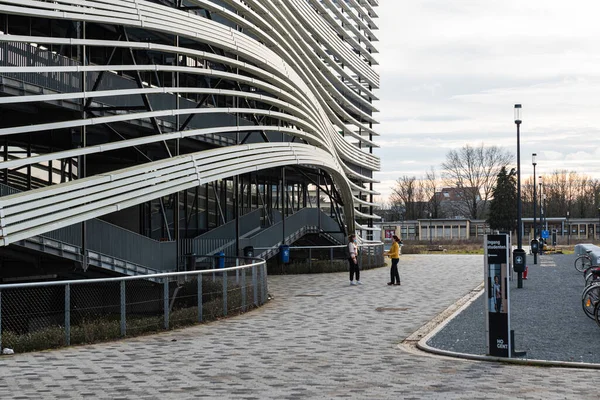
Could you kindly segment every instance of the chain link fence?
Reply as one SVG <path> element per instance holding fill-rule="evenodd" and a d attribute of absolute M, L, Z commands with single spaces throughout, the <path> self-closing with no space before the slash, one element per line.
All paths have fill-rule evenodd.
<path fill-rule="evenodd" d="M 265 261 L 257 259 L 221 256 L 199 256 L 196 271 L 113 278 L 0 285 L 0 348 L 10 348 L 17 352 L 40 350 L 78 344 L 91 343 L 181 327 L 246 312 L 267 302 L 267 273 Z"/>

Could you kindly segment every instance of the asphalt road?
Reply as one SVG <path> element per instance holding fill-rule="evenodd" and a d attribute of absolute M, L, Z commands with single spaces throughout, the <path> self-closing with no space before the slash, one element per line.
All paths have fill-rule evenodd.
<path fill-rule="evenodd" d="M 516 275 L 510 285 L 511 307 L 511 327 L 515 332 L 516 350 L 522 350 L 527 352 L 526 356 L 520 358 L 560 361 L 600 363 L 600 328 L 593 320 L 586 317 L 582 309 L 581 296 L 584 284 L 583 276 L 573 268 L 574 255 L 541 255 L 537 266 L 533 264 L 533 257 L 528 255 L 529 277 L 523 281 L 523 288 L 517 289 Z M 487 354 L 485 326 L 485 310 L 484 295 L 480 297 L 428 342 L 431 347 L 463 353 L 483 355 Z"/>

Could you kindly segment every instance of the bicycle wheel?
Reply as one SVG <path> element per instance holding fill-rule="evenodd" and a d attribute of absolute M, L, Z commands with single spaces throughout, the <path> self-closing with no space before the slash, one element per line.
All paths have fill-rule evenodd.
<path fill-rule="evenodd" d="M 582 273 L 583 273 L 585 269 L 591 267 L 591 259 L 586 255 L 582 255 L 578 257 L 577 257 L 574 263 L 574 266 L 576 270 Z"/>
<path fill-rule="evenodd" d="M 599 327 L 600 325 L 600 302 L 598 302 L 595 307 L 594 310 L 594 319 L 598 325 Z"/>
<path fill-rule="evenodd" d="M 588 287 L 583 291 L 582 300 L 582 307 L 586 315 L 590 318 L 594 319 L 594 310 L 600 298 L 600 284 L 593 284 Z"/>
<path fill-rule="evenodd" d="M 594 283 L 597 282 L 597 279 L 595 279 L 595 275 L 590 272 L 588 272 L 585 278 L 585 287 L 589 286 Z"/>

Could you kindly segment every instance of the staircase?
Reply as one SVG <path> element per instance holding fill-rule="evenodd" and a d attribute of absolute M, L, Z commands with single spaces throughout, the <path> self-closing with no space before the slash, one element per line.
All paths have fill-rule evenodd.
<path fill-rule="evenodd" d="M 82 245 L 82 228 L 80 223 L 16 242 L 11 245 L 78 262 L 85 267 L 92 266 L 127 275 L 141 275 L 172 271 L 176 269 L 178 253 L 182 255 L 190 254 L 205 255 L 223 251 L 225 255 L 236 256 L 236 221 L 231 221 L 193 239 L 182 239 L 179 253 L 176 241 L 157 241 L 99 219 L 86 220 L 87 239 L 84 264 Z M 304 208 L 289 216 L 283 222 L 275 210 L 274 223 L 266 228 L 261 228 L 264 209 L 253 210 L 239 219 L 240 239 L 240 248 L 251 246 L 264 251 L 254 253 L 258 257 L 268 259 L 278 254 L 280 245 L 291 244 L 308 233 L 319 233 L 333 243 L 341 244 L 344 240 L 341 233 L 328 233 L 339 231 L 339 226 L 334 220 L 321 210 L 314 208 Z M 0 197 L 20 192 L 6 185 L 0 184 Z M 285 225 L 285 235 L 282 229 Z"/>

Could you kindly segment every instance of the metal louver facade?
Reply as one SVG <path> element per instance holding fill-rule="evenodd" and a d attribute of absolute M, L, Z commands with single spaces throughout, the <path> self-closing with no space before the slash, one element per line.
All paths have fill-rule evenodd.
<path fill-rule="evenodd" d="M 380 169 L 380 160 L 373 152 L 375 145 L 374 92 L 379 86 L 379 75 L 375 72 L 376 0 L 155 0 L 0 0 L 0 183 L 15 190 L 0 198 L 0 245 L 7 245 L 76 224 L 81 225 L 83 246 L 94 232 L 86 232 L 85 222 L 98 217 L 144 236 L 171 240 L 199 235 L 260 207 L 271 210 L 281 208 L 284 221 L 291 201 L 293 211 L 306 207 L 311 198 L 328 197 L 332 215 L 337 214 L 341 232 L 359 232 L 365 241 L 373 238 L 374 203 L 373 172 Z"/>

